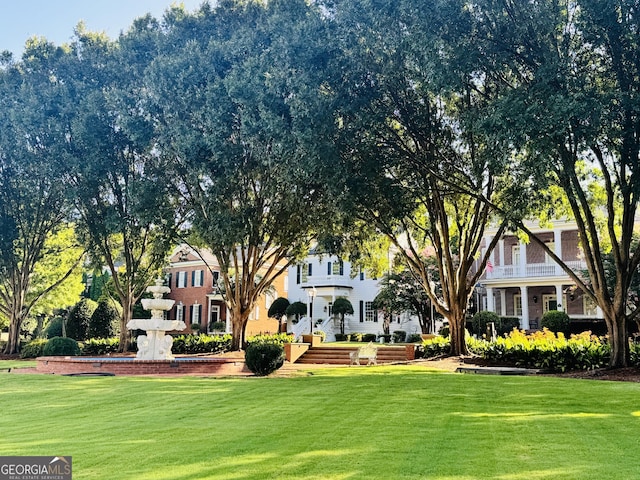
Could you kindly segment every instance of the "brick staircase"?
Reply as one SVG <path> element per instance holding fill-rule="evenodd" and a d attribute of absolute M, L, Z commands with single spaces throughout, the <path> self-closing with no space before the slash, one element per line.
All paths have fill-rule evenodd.
<path fill-rule="evenodd" d="M 350 365 L 350 352 L 356 351 L 358 347 L 334 347 L 322 345 L 322 346 L 310 348 L 294 363 L 303 364 L 323 364 Z M 397 346 L 379 346 L 377 352 L 377 364 L 409 361 L 413 359 L 413 349 L 411 345 L 409 348 L 403 345 Z"/>

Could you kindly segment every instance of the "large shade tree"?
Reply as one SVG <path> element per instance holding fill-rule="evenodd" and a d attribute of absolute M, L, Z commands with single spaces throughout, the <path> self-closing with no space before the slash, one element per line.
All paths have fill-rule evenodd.
<path fill-rule="evenodd" d="M 340 111 L 345 188 L 354 216 L 390 238 L 407 266 L 418 279 L 434 307 L 450 324 L 452 354 L 466 354 L 464 327 L 469 300 L 491 252 L 507 224 L 502 222 L 487 244 L 486 228 L 493 217 L 493 206 L 483 202 L 482 197 L 495 199 L 501 185 L 498 179 L 505 174 L 504 154 L 485 136 L 473 132 L 472 116 L 492 94 L 488 88 L 481 91 L 457 70 L 442 67 L 446 60 L 464 51 L 466 44 L 447 44 L 450 31 L 467 32 L 468 23 L 462 9 L 449 8 L 449 3 L 394 1 L 377 2 L 375 7 L 368 1 L 336 2 L 332 11 L 337 27 L 336 35 L 343 57 L 341 84 L 334 86 L 345 100 Z M 422 262 L 424 248 L 430 249 L 436 262 Z"/>
<path fill-rule="evenodd" d="M 326 140 L 334 126 L 331 109 L 325 106 L 333 96 L 324 86 L 324 68 L 330 53 L 322 16 L 317 9 L 302 1 L 240 2 L 226 0 L 213 7 L 206 5 L 193 14 L 172 17 L 167 26 L 162 51 L 148 70 L 144 83 L 145 111 L 153 118 L 157 137 L 157 150 L 173 176 L 176 196 L 190 208 L 191 234 L 215 254 L 220 265 L 225 300 L 231 319 L 234 350 L 241 348 L 248 319 L 260 296 L 288 266 L 307 251 L 310 240 L 332 209 L 332 200 L 324 195 L 322 178 L 332 152 L 332 144 Z"/>
<path fill-rule="evenodd" d="M 474 5 L 475 32 L 474 44 L 478 49 L 468 49 L 472 58 L 477 53 L 476 77 L 496 77 L 509 87 L 488 111 L 487 128 L 500 132 L 505 140 L 521 153 L 521 170 L 528 172 L 541 193 L 553 184 L 563 190 L 577 224 L 580 242 L 589 277 L 588 282 L 578 273 L 563 266 L 579 287 L 599 305 L 603 312 L 611 345 L 611 367 L 627 366 L 629 358 L 627 324 L 640 316 L 640 310 L 628 304 L 629 291 L 636 280 L 640 258 L 640 249 L 633 239 L 638 230 L 637 206 L 640 193 L 640 36 L 640 13 L 635 2 L 624 0 L 599 0 L 557 1 L 537 0 L 528 3 L 483 1 Z M 613 283 L 607 280 L 611 260 L 615 277 Z M 547 253 L 563 265 L 553 252 Z"/>
<path fill-rule="evenodd" d="M 70 277 L 79 265 L 83 253 L 68 222 L 69 218 L 59 159 L 58 139 L 63 131 L 67 120 L 63 114 L 66 98 L 57 78 L 57 61 L 64 51 L 47 42 L 34 40 L 28 43 L 23 60 L 15 63 L 10 60 L 0 71 L 0 222 L 0 315 L 9 321 L 9 336 L 4 353 L 17 353 L 20 345 L 20 327 L 41 300 Z"/>
<path fill-rule="evenodd" d="M 158 23 L 148 16 L 137 20 L 127 34 L 117 44 L 100 34 L 86 32 L 80 24 L 76 31 L 77 40 L 72 43 L 70 53 L 60 62 L 64 64 L 64 83 L 68 89 L 70 118 L 65 143 L 65 182 L 71 187 L 67 192 L 76 209 L 94 264 L 109 267 L 114 293 L 122 307 L 120 331 L 120 351 L 127 351 L 130 331 L 125 326 L 133 316 L 134 306 L 161 271 L 172 243 L 180 216 L 171 204 L 162 170 L 157 169 L 157 158 L 150 143 L 150 127 L 134 114 L 139 93 L 141 73 L 151 59 L 148 54 L 156 44 Z"/>

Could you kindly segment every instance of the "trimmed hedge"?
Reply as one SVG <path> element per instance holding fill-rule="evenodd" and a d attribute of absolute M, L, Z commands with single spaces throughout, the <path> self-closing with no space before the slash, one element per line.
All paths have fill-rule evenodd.
<path fill-rule="evenodd" d="M 554 310 L 545 312 L 541 319 L 540 325 L 543 329 L 546 328 L 551 331 L 556 333 L 561 332 L 565 334 L 569 333 L 570 323 L 570 318 L 566 312 Z"/>
<path fill-rule="evenodd" d="M 71 338 L 65 337 L 55 337 L 48 340 L 42 351 L 42 356 L 77 356 L 81 354 L 81 350 L 77 341 Z"/>
<path fill-rule="evenodd" d="M 561 333 L 556 334 L 548 329 L 544 329 L 528 335 L 522 331 L 515 330 L 508 336 L 504 338 L 500 337 L 494 342 L 479 340 L 468 341 L 468 346 L 471 352 L 493 362 L 529 368 L 537 368 L 555 372 L 562 372 L 570 370 L 585 370 L 603 367 L 609 363 L 610 346 L 600 338 L 593 336 L 590 331 L 577 335 L 573 335 L 568 339 Z"/>
<path fill-rule="evenodd" d="M 247 338 L 247 343 L 249 344 L 258 342 L 265 343 L 269 343 L 283 345 L 286 343 L 292 343 L 295 338 L 293 334 L 281 333 L 275 334 L 261 334 L 253 336 Z"/>
<path fill-rule="evenodd" d="M 232 337 L 230 334 L 225 334 L 221 335 L 179 335 L 174 337 L 172 352 L 175 354 L 201 354 L 199 353 L 211 354 L 222 353 L 230 350 Z"/>
<path fill-rule="evenodd" d="M 258 341 L 249 344 L 245 351 L 245 362 L 250 371 L 259 376 L 265 376 L 270 374 L 283 366 L 285 359 L 284 347 L 280 344 L 276 343 L 270 343 Z"/>
<path fill-rule="evenodd" d="M 35 358 L 43 355 L 44 348 L 48 341 L 47 339 L 35 339 L 21 347 L 20 354 L 21 358 Z"/>
<path fill-rule="evenodd" d="M 83 355 L 105 355 L 118 352 L 119 346 L 119 337 L 114 337 L 112 338 L 94 338 L 84 341 L 81 346 Z"/>

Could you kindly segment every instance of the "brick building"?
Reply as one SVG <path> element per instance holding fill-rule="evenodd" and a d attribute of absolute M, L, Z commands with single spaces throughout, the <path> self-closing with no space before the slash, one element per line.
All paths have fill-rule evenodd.
<path fill-rule="evenodd" d="M 187 325 L 186 333 L 192 333 L 191 325 L 199 324 L 202 333 L 231 332 L 230 318 L 218 285 L 220 273 L 219 264 L 215 256 L 205 249 L 195 250 L 182 244 L 174 252 L 170 258 L 170 265 L 168 271 L 168 280 L 171 291 L 166 297 L 175 300 L 175 305 L 168 314 L 169 319 L 183 320 Z M 272 291 L 261 297 L 248 322 L 246 330 L 247 335 L 254 335 L 260 333 L 274 333 L 279 331 L 279 321 L 268 318 L 267 314 L 269 307 L 275 298 L 281 296 L 286 297 L 287 274 L 285 273 L 274 282 Z"/>

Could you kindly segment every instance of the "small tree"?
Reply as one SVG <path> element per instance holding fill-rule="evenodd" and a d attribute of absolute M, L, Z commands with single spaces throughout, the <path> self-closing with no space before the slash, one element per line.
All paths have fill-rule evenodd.
<path fill-rule="evenodd" d="M 350 301 L 346 298 L 340 297 L 335 300 L 333 304 L 332 310 L 334 314 L 338 314 L 340 317 L 340 326 L 341 334 L 344 335 L 344 315 L 353 315 L 354 311 L 353 307 Z"/>
<path fill-rule="evenodd" d="M 66 333 L 67 337 L 80 341 L 85 340 L 87 336 L 88 329 L 90 322 L 92 316 L 97 307 L 97 303 L 87 298 L 82 298 L 71 310 L 67 319 L 66 326 Z"/>
<path fill-rule="evenodd" d="M 286 309 L 285 312 L 287 316 L 294 316 L 297 324 L 299 320 L 301 315 L 305 315 L 307 312 L 307 305 L 302 302 L 299 301 L 291 303 Z"/>
<path fill-rule="evenodd" d="M 88 338 L 109 338 L 118 334 L 120 324 L 121 312 L 118 304 L 111 299 L 106 298 L 102 298 L 99 302 L 91 317 L 87 331 Z"/>
<path fill-rule="evenodd" d="M 283 297 L 279 297 L 272 303 L 268 310 L 268 317 L 280 320 L 284 316 L 286 315 L 287 309 L 290 305 L 289 300 Z"/>

